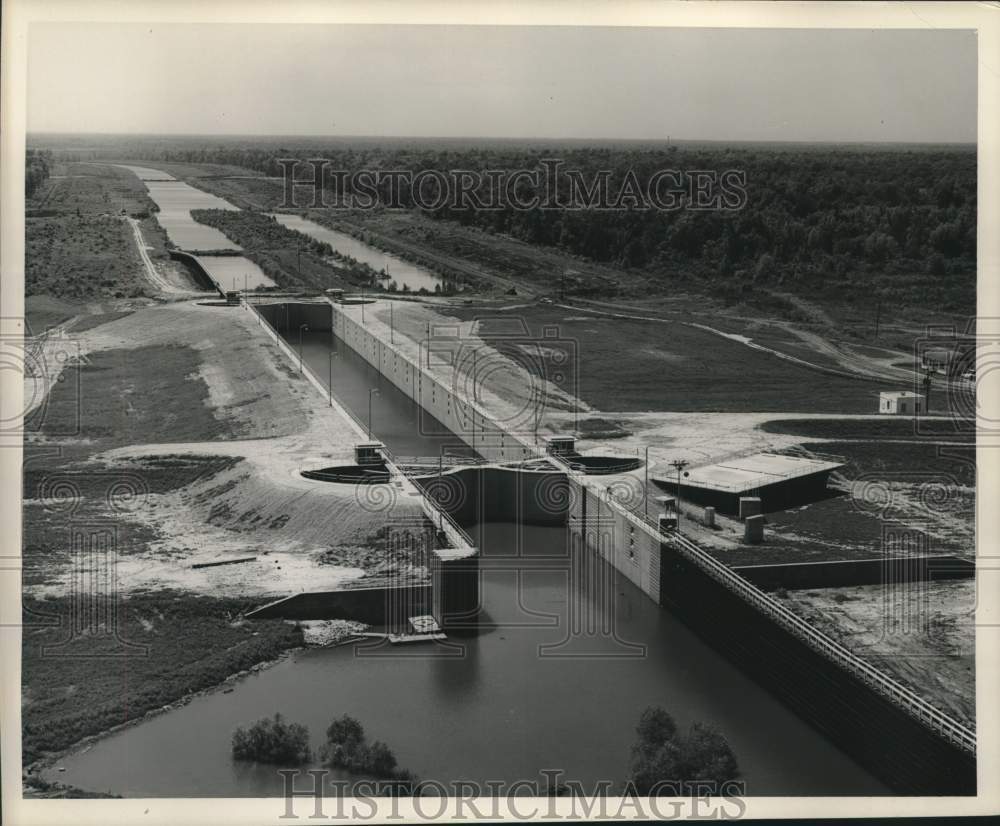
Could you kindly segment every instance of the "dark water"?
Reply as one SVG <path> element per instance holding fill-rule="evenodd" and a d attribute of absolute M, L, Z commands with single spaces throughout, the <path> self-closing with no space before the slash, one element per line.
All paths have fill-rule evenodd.
<path fill-rule="evenodd" d="M 86 789 L 111 791 L 126 796 L 268 796 L 282 793 L 277 769 L 231 761 L 230 740 L 234 727 L 277 712 L 308 727 L 315 748 L 331 719 L 347 712 L 362 721 L 371 740 L 382 739 L 394 750 L 400 764 L 425 780 L 536 781 L 542 769 L 559 770 L 585 784 L 626 779 L 635 726 L 643 709 L 652 703 L 666 708 L 683 727 L 698 719 L 718 726 L 734 748 L 750 795 L 864 795 L 889 793 L 884 786 L 691 633 L 684 625 L 604 564 L 568 548 L 566 529 L 490 523 L 469 530 L 483 551 L 483 596 L 487 625 L 478 634 L 437 646 L 352 646 L 302 652 L 239 683 L 231 694 L 215 693 L 98 742 L 89 751 L 63 760 L 66 771 L 51 777 Z M 380 385 L 385 391 L 375 412 L 375 432 L 396 450 L 432 455 L 446 436 L 415 434 L 416 411 L 402 393 L 394 394 L 361 359 L 343 352 L 335 362 L 334 384 L 339 398 L 363 419 L 367 414 L 367 387 Z M 327 333 L 304 340 L 304 357 L 324 367 L 331 342 Z"/>
<path fill-rule="evenodd" d="M 398 457 L 436 457 L 444 453 L 470 454 L 469 448 L 440 422 L 428 414 L 360 356 L 328 332 L 302 331 L 302 357 L 320 380 L 328 386 L 332 366 L 334 395 L 340 404 L 353 412 L 364 428 L 368 427 L 370 388 L 379 392 L 371 398 L 371 427 L 375 438 L 384 443 Z M 299 336 L 294 332 L 288 340 L 297 353 L 299 346 Z M 330 352 L 336 353 L 331 361 Z"/>
<path fill-rule="evenodd" d="M 282 792 L 275 768 L 240 764 L 229 757 L 232 729 L 277 711 L 308 727 L 315 746 L 332 718 L 348 712 L 362 721 L 370 738 L 386 741 L 404 766 L 426 780 L 535 781 L 541 769 L 557 769 L 584 783 L 625 779 L 636 720 L 647 705 L 658 704 L 669 710 L 683 726 L 698 719 L 716 724 L 729 740 L 739 760 L 750 795 L 881 794 L 885 788 L 626 581 L 611 576 L 614 590 L 569 584 L 565 529 L 492 524 L 473 529 L 484 551 L 484 605 L 493 626 L 474 637 L 454 640 L 463 647 L 349 647 L 303 652 L 238 684 L 231 694 L 215 693 L 97 743 L 89 752 L 64 760 L 67 771 L 56 779 L 88 789 L 109 790 L 127 796 L 271 796 Z M 592 620 L 599 629 L 613 616 L 613 634 L 568 634 L 570 613 Z"/>

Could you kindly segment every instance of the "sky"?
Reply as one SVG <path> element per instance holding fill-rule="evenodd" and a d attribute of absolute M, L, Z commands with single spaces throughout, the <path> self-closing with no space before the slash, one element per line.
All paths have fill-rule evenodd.
<path fill-rule="evenodd" d="M 812 141 L 974 142 L 976 138 L 976 33 L 953 30 L 845 30 L 293 25 L 133 25 L 33 23 L 29 35 L 28 132 L 365 136 Z"/>

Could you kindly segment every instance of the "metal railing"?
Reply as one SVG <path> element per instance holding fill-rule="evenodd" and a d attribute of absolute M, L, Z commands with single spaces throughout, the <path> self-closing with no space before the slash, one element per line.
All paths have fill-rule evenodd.
<path fill-rule="evenodd" d="M 605 496 L 606 503 L 630 520 L 653 534 L 657 539 L 674 545 L 685 557 L 718 582 L 807 644 L 813 649 L 849 672 L 925 725 L 968 752 L 975 753 L 977 740 L 974 731 L 938 709 L 913 691 L 907 688 L 813 626 L 761 589 L 701 548 L 691 540 L 677 532 L 663 533 L 659 527 L 659 522 L 644 514 L 631 510 L 611 496 Z"/>

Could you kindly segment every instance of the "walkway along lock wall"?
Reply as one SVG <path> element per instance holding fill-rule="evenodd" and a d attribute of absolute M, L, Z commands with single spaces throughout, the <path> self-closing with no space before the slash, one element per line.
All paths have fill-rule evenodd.
<path fill-rule="evenodd" d="M 762 590 L 677 533 L 667 535 L 634 504 L 619 499 L 613 488 L 564 465 L 567 522 L 573 544 L 599 555 L 656 602 L 667 607 L 828 736 L 902 792 L 942 794 L 975 794 L 976 785 L 976 741 L 974 732 L 801 619 Z M 488 460 L 499 462 L 540 459 L 557 464 L 532 440 L 511 432 L 465 396 L 460 382 L 452 385 L 331 303 L 333 332 L 444 425 Z"/>

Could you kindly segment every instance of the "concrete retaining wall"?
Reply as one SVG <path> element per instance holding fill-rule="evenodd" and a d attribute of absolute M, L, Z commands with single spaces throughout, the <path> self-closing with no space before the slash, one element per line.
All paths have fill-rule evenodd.
<path fill-rule="evenodd" d="M 296 594 L 261 607 L 246 614 L 249 619 L 267 619 L 274 618 L 308 620 L 333 619 L 345 619 L 378 626 L 402 627 L 409 617 L 429 613 L 431 602 L 431 584 L 420 584 L 407 586 L 362 588 Z"/>
<path fill-rule="evenodd" d="M 182 262 L 188 268 L 192 275 L 198 286 L 206 290 L 216 290 L 224 297 L 225 293 L 220 289 L 195 256 L 177 249 L 169 249 L 168 253 L 171 259 Z"/>
<path fill-rule="evenodd" d="M 836 744 L 849 753 L 896 790 L 906 794 L 972 795 L 976 792 L 976 757 L 933 733 L 913 717 L 760 612 L 698 568 L 675 549 L 665 544 L 662 549 L 661 602 L 705 639 Z"/>
<path fill-rule="evenodd" d="M 301 324 L 307 324 L 311 331 L 331 331 L 332 321 L 331 305 L 327 303 L 289 302 L 285 301 L 276 303 L 254 304 L 254 308 L 280 333 L 285 333 L 286 329 L 290 331 L 293 339 Z"/>
<path fill-rule="evenodd" d="M 490 461 L 505 462 L 531 458 L 537 454 L 534 446 L 507 432 L 465 399 L 464 395 L 428 370 L 388 345 L 357 321 L 339 310 L 336 305 L 331 305 L 333 312 L 335 334 L 339 337 L 403 392 L 418 403 L 421 409 L 439 422 L 482 456 Z"/>
<path fill-rule="evenodd" d="M 568 477 L 569 511 L 568 523 L 571 533 L 571 540 L 604 559 L 654 601 L 659 601 L 661 569 L 660 558 L 661 554 L 659 538 L 643 526 L 637 518 L 630 516 L 610 502 L 603 486 L 586 483 L 580 474 L 572 474 Z"/>

